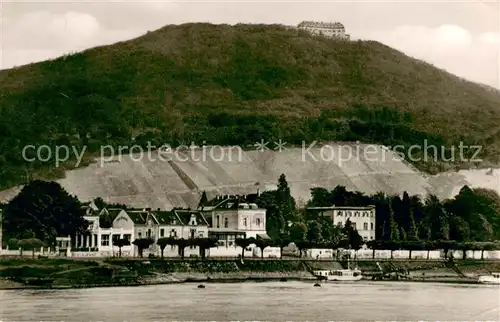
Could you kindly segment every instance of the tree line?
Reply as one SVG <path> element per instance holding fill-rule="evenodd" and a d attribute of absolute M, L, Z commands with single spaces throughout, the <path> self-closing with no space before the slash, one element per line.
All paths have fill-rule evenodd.
<path fill-rule="evenodd" d="M 312 188 L 308 206 L 363 206 L 374 205 L 376 212 L 375 240 L 367 243 L 372 249 L 400 249 L 417 250 L 448 249 L 489 250 L 498 248 L 496 241 L 500 239 L 500 198 L 496 192 L 484 189 L 474 189 L 464 186 L 454 198 L 440 201 L 434 194 L 422 199 L 418 196 L 411 196 L 405 192 L 400 196 L 392 196 L 380 193 L 369 196 L 359 192 L 349 191 L 344 187 L 338 186 L 332 190 L 321 188 Z M 56 237 L 67 236 L 88 235 L 88 223 L 84 218 L 85 213 L 79 200 L 63 189 L 58 183 L 35 180 L 23 187 L 22 191 L 7 204 L 2 206 L 3 212 L 3 243 L 12 248 L 34 249 L 44 246 L 54 247 Z M 336 226 L 330 218 L 299 208 L 291 194 L 285 175 L 279 177 L 277 190 L 264 192 L 257 198 L 256 203 L 267 210 L 266 230 L 272 240 L 250 239 L 237 240 L 236 244 L 244 248 L 253 243 L 262 250 L 270 246 L 282 249 L 292 242 L 302 251 L 309 248 L 348 248 L 359 249 L 365 242 L 348 220 L 343 228 Z M 157 243 L 162 252 L 167 245 L 179 246 L 181 257 L 186 246 L 200 246 L 200 255 L 204 258 L 205 250 L 215 246 L 217 242 L 212 239 L 204 238 L 189 240 L 162 238 Z M 138 247 L 140 254 L 155 242 L 145 239 L 138 239 L 133 241 L 114 241 L 115 245 L 120 248 L 131 243 Z M 99 198 L 96 202 L 102 207 L 107 205 Z M 206 194 L 203 194 L 201 204 L 206 201 Z"/>
<path fill-rule="evenodd" d="M 453 199 L 439 200 L 434 194 L 423 198 L 417 195 L 411 196 L 405 191 L 401 196 L 387 194 L 380 192 L 373 195 L 366 195 L 357 191 L 349 191 L 343 186 L 338 186 L 331 190 L 317 187 L 311 189 L 312 199 L 307 203 L 307 207 L 351 206 L 356 207 L 375 205 L 375 240 L 367 243 L 371 249 L 391 249 L 425 250 L 438 249 L 491 250 L 500 248 L 496 241 L 500 239 L 500 197 L 495 191 L 479 188 L 474 190 L 465 185 Z M 335 226 L 331 219 L 297 207 L 283 174 L 278 181 L 278 189 L 274 191 L 267 191 L 261 194 L 257 201 L 259 206 L 267 209 L 267 232 L 274 239 L 288 238 L 299 244 L 304 243 L 330 245 L 337 247 L 346 246 L 340 229 Z M 354 238 L 350 243 L 351 248 L 359 248 L 364 242 L 356 242 Z"/>

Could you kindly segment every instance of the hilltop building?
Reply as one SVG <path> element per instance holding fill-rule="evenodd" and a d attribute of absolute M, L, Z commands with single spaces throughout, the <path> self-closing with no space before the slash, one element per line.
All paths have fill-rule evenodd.
<path fill-rule="evenodd" d="M 307 210 L 309 213 L 313 212 L 323 216 L 327 216 L 332 219 L 333 223 L 339 227 L 343 227 L 349 219 L 352 225 L 358 232 L 362 238 L 366 241 L 375 239 L 375 227 L 376 221 L 375 210 L 375 206 L 359 207 L 342 207 L 333 206 L 329 207 L 308 207 Z"/>
<path fill-rule="evenodd" d="M 320 22 L 308 21 L 304 21 L 299 23 L 297 27 L 300 30 L 304 30 L 314 35 L 320 35 L 331 38 L 336 38 L 340 39 L 349 40 L 351 35 L 346 34 L 345 28 L 343 24 L 339 22 Z"/>

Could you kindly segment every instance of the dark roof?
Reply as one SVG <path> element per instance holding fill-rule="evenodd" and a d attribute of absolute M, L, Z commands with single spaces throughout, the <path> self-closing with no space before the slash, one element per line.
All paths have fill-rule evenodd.
<path fill-rule="evenodd" d="M 152 210 L 151 208 L 128 208 L 127 211 L 136 212 L 148 212 Z"/>
<path fill-rule="evenodd" d="M 136 224 L 144 225 L 146 224 L 147 214 L 145 214 L 138 212 L 127 212 L 133 223 Z"/>
<path fill-rule="evenodd" d="M 218 203 L 211 207 L 203 207 L 199 209 L 206 211 L 217 209 L 221 210 L 224 209 L 259 209 L 258 205 L 254 201 L 249 198 L 245 196 L 232 196 L 218 201 Z"/>
<path fill-rule="evenodd" d="M 152 212 L 147 211 L 143 211 L 143 209 L 139 209 L 141 210 L 130 210 L 126 211 L 129 216 L 134 223 L 135 224 L 141 225 L 145 225 L 147 222 L 149 218 L 157 224 L 160 222 L 157 219 Z"/>
<path fill-rule="evenodd" d="M 82 203 L 81 210 L 82 208 L 85 212 L 85 215 L 88 216 L 97 216 L 100 211 L 98 210 L 93 209 L 91 206 L 91 202 L 86 202 L 88 203 Z"/>
<path fill-rule="evenodd" d="M 103 208 L 99 213 L 99 223 L 100 227 L 105 228 L 109 228 L 111 227 L 114 220 L 118 215 L 121 211 L 123 209 L 111 209 Z"/>
<path fill-rule="evenodd" d="M 209 225 L 209 227 L 213 227 L 212 212 L 206 212 L 202 213 L 202 214 Z"/>
<path fill-rule="evenodd" d="M 200 211 L 194 210 L 184 210 L 177 209 L 173 210 L 178 217 L 182 222 L 185 225 L 189 225 L 192 215 L 194 215 L 196 220 L 197 225 L 204 225 L 209 226 L 209 224 L 205 218 L 205 217 Z"/>
<path fill-rule="evenodd" d="M 203 203 L 202 207 L 214 207 L 218 205 L 227 200 L 240 200 L 243 202 L 251 203 L 255 203 L 259 196 L 257 192 L 253 194 L 241 195 L 220 195 L 208 201 Z"/>
<path fill-rule="evenodd" d="M 110 217 L 114 220 L 122 210 L 123 209 L 107 209 L 108 212 Z"/>
<path fill-rule="evenodd" d="M 157 220 L 160 225 L 182 225 L 182 221 L 181 220 L 174 211 L 156 211 L 154 214 Z"/>

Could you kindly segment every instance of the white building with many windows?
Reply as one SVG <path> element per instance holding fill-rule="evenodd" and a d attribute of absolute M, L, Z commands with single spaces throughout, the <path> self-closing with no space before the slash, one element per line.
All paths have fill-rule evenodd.
<path fill-rule="evenodd" d="M 254 203 L 242 197 L 232 196 L 217 197 L 215 201 L 220 201 L 213 206 L 201 208 L 201 210 L 206 218 L 210 220 L 209 236 L 216 238 L 219 242 L 219 246 L 234 247 L 236 238 L 258 238 L 269 239 L 266 229 L 266 209 L 260 208 Z"/>
<path fill-rule="evenodd" d="M 303 30 L 308 32 L 314 35 L 321 35 L 326 37 L 333 38 L 348 40 L 351 38 L 346 32 L 345 28 L 343 24 L 339 22 L 322 22 L 308 21 L 304 21 L 297 25 L 298 30 Z"/>
<path fill-rule="evenodd" d="M 333 206 L 329 207 L 308 207 L 307 212 L 315 212 L 320 215 L 327 216 L 332 219 L 333 223 L 342 228 L 349 219 L 352 225 L 358 232 L 365 241 L 374 240 L 375 236 L 376 219 L 375 216 L 375 206 L 359 207 L 352 207 L 346 206 L 340 207 Z"/>

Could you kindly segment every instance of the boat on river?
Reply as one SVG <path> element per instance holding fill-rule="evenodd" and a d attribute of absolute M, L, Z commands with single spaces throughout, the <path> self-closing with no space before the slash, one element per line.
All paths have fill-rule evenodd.
<path fill-rule="evenodd" d="M 485 275 L 479 276 L 478 281 L 479 283 L 488 284 L 500 284 L 500 272 L 494 272 L 496 273 L 492 273 L 489 275 Z"/>
<path fill-rule="evenodd" d="M 362 279 L 362 274 L 361 270 L 357 269 L 338 269 L 336 270 L 319 270 L 313 271 L 313 275 L 319 279 L 331 281 L 358 281 Z"/>
<path fill-rule="evenodd" d="M 351 269 L 349 263 L 348 259 L 347 265 L 347 269 L 322 270 L 315 270 L 312 272 L 314 276 L 321 280 L 334 281 L 358 281 L 362 279 L 362 271 L 357 268 Z"/>

